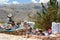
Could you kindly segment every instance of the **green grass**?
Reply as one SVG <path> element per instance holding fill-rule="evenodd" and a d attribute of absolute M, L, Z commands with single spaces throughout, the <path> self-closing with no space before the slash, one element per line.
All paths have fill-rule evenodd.
<path fill-rule="evenodd" d="M 0 24 L 4 24 L 6 22 L 0 22 Z"/>

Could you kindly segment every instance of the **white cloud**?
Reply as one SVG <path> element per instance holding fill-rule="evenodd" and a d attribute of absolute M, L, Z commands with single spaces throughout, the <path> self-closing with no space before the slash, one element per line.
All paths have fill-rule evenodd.
<path fill-rule="evenodd" d="M 32 1 L 33 3 L 37 3 L 37 1 L 33 0 Z"/>
<path fill-rule="evenodd" d="M 60 2 L 60 0 L 56 0 L 59 2 Z"/>
<path fill-rule="evenodd" d="M 19 2 L 15 1 L 13 1 L 12 4 L 19 4 Z"/>
<path fill-rule="evenodd" d="M 0 4 L 8 4 L 8 1 L 10 0 L 0 0 Z"/>
<path fill-rule="evenodd" d="M 41 0 L 38 2 L 36 0 L 32 0 L 33 3 L 41 3 L 41 2 L 46 3 L 50 0 Z"/>
<path fill-rule="evenodd" d="M 50 0 L 40 0 L 40 4 L 41 2 L 46 3 Z"/>
<path fill-rule="evenodd" d="M 14 2 L 9 2 L 9 0 L 0 0 L 0 4 L 18 4 L 20 3 L 16 0 L 12 1 Z"/>

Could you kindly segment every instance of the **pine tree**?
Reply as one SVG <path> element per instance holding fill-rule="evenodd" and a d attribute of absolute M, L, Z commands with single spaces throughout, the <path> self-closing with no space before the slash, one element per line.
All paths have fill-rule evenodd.
<path fill-rule="evenodd" d="M 44 18 L 42 18 L 44 22 L 43 27 L 44 25 L 45 29 L 49 29 L 51 26 L 52 22 L 58 22 L 57 17 L 58 19 L 58 4 L 57 0 L 50 0 L 48 4 L 48 8 L 46 8 L 43 4 L 42 2 L 43 14 L 42 13 L 43 17 Z"/>
<path fill-rule="evenodd" d="M 47 30 L 50 28 L 51 28 L 52 21 L 53 22 L 59 22 L 60 21 L 59 18 L 58 14 L 59 16 L 58 9 L 58 4 L 57 0 L 50 0 L 47 4 L 48 7 L 45 7 L 43 3 L 41 3 L 42 7 L 42 13 L 37 12 L 36 16 L 34 17 L 36 17 L 35 20 L 36 25 L 35 23 L 35 28 L 43 28 Z"/>

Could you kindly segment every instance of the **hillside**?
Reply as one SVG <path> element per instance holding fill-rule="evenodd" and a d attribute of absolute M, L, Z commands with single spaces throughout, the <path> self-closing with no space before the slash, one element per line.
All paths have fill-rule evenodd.
<path fill-rule="evenodd" d="M 41 9 L 41 4 L 36 4 L 30 3 L 32 4 L 22 4 L 12 5 L 14 4 L 10 5 L 0 5 L 0 23 L 2 21 L 6 21 L 7 19 L 7 15 L 10 13 L 12 13 L 14 17 L 14 21 L 25 20 L 23 19 L 28 19 L 27 15 L 29 14 L 33 14 L 32 15 L 36 13 L 38 10 L 40 13 Z"/>

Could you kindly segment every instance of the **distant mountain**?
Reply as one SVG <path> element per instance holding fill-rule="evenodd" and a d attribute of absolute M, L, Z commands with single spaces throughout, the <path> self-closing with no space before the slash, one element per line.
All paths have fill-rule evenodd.
<path fill-rule="evenodd" d="M 23 19 L 28 19 L 28 15 L 27 17 L 28 14 L 32 14 L 32 15 L 36 13 L 38 10 L 39 12 L 42 11 L 41 4 L 36 4 L 30 3 L 32 4 L 24 4 L 12 5 L 14 4 L 10 5 L 0 5 L 0 21 L 6 21 L 7 19 L 7 15 L 10 13 L 12 13 L 14 17 L 14 21 L 25 20 Z"/>

